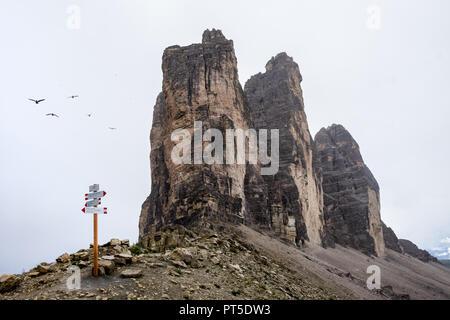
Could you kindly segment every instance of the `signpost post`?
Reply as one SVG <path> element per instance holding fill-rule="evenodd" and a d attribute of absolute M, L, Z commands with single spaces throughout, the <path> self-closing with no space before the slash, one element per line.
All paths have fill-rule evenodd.
<path fill-rule="evenodd" d="M 94 243 L 93 247 L 94 253 L 94 265 L 93 276 L 96 277 L 98 276 L 98 227 L 97 214 L 94 214 L 94 219 L 93 223 L 94 231 Z"/>
<path fill-rule="evenodd" d="M 94 242 L 93 246 L 94 256 L 94 263 L 93 276 L 96 277 L 98 276 L 98 214 L 107 214 L 107 208 L 100 208 L 97 206 L 101 204 L 101 198 L 105 196 L 107 192 L 99 191 L 99 187 L 98 183 L 93 185 L 89 186 L 89 193 L 85 195 L 85 200 L 93 199 L 86 202 L 85 206 L 82 210 L 83 213 L 89 214 L 93 214 L 93 222 Z"/>

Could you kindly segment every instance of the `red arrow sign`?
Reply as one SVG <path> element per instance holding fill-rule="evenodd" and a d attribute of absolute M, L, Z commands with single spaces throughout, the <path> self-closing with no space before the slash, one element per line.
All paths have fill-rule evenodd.
<path fill-rule="evenodd" d="M 105 214 L 107 213 L 107 209 L 105 208 L 87 207 L 84 207 L 86 208 L 81 209 L 82 212 L 88 214 Z"/>

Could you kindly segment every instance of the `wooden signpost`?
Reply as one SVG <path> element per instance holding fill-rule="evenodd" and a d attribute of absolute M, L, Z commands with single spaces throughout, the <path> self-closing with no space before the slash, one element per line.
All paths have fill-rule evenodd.
<path fill-rule="evenodd" d="M 92 199 L 86 202 L 85 206 L 82 210 L 83 213 L 89 214 L 93 214 L 94 216 L 93 226 L 94 230 L 94 243 L 93 247 L 94 253 L 94 263 L 93 276 L 96 277 L 98 276 L 98 225 L 97 214 L 107 214 L 107 208 L 100 208 L 97 206 L 101 204 L 101 198 L 105 196 L 107 192 L 99 191 L 99 187 L 98 183 L 93 185 L 89 186 L 89 193 L 85 195 L 85 200 Z"/>

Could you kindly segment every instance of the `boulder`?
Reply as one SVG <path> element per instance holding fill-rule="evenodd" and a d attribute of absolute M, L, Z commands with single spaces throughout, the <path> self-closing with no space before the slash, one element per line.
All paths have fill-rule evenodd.
<path fill-rule="evenodd" d="M 125 253 L 121 253 L 116 255 L 116 258 L 120 259 L 120 262 L 125 261 L 126 264 L 131 264 L 132 262 L 132 258 L 134 257 L 130 254 Z"/>
<path fill-rule="evenodd" d="M 143 271 L 141 269 L 129 268 L 131 269 L 127 269 L 121 272 L 121 277 L 124 278 L 138 278 L 142 276 L 143 275 Z"/>
<path fill-rule="evenodd" d="M 5 293 L 11 291 L 15 289 L 19 286 L 22 281 L 23 280 L 19 277 L 14 275 L 7 274 L 3 274 L 0 278 L 0 293 Z"/>
<path fill-rule="evenodd" d="M 177 261 L 181 261 L 194 268 L 199 266 L 199 263 L 196 257 L 197 253 L 197 248 L 193 247 L 189 248 L 177 248 L 172 251 L 169 255 L 169 259 L 172 260 Z"/>
<path fill-rule="evenodd" d="M 36 268 L 37 271 L 41 274 L 45 274 L 51 272 L 52 270 L 51 266 L 46 264 L 40 263 L 42 264 L 39 264 Z"/>
<path fill-rule="evenodd" d="M 81 250 L 71 255 L 71 260 L 74 261 L 88 261 L 89 259 L 90 254 L 89 251 L 85 250 Z"/>
<path fill-rule="evenodd" d="M 64 253 L 56 259 L 57 262 L 64 263 L 69 263 L 71 261 L 71 257 L 68 253 Z"/>
<path fill-rule="evenodd" d="M 99 260 L 98 264 L 100 268 L 101 267 L 104 268 L 105 272 L 107 275 L 111 275 L 114 271 L 115 269 L 115 264 L 113 261 L 107 260 Z"/>
<path fill-rule="evenodd" d="M 111 239 L 108 244 L 108 245 L 112 247 L 119 246 L 121 245 L 121 241 L 118 239 Z"/>

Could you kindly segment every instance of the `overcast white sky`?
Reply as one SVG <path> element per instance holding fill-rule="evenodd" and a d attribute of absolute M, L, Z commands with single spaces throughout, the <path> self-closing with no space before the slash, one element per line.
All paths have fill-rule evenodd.
<path fill-rule="evenodd" d="M 264 70 L 267 60 L 284 50 L 297 61 L 301 69 L 306 110 L 312 135 L 322 127 L 335 123 L 342 123 L 359 143 L 364 158 L 381 186 L 382 219 L 395 230 L 399 237 L 408 238 L 424 248 L 448 248 L 450 235 L 449 190 L 450 92 L 449 88 L 450 50 L 450 2 L 446 0 L 403 0 L 205 1 L 91 0 L 87 1 L 21 0 L 3 0 L 0 4 L 0 150 L 0 273 L 25 271 L 43 261 L 51 261 L 64 251 L 71 252 L 86 247 L 92 242 L 92 217 L 81 214 L 88 185 L 98 183 L 108 193 L 102 204 L 109 208 L 109 215 L 99 217 L 100 243 L 116 237 L 137 241 L 140 206 L 150 192 L 149 137 L 153 105 L 162 85 L 161 58 L 164 47 L 176 44 L 183 45 L 201 42 L 202 32 L 207 28 L 221 28 L 226 37 L 234 40 L 242 86 L 251 75 Z M 67 28 L 68 8 L 76 4 L 81 10 L 81 29 Z M 381 25 L 377 30 L 367 28 L 368 8 L 374 5 L 381 9 Z M 43 104 L 35 105 L 28 98 L 48 98 Z M 59 113 L 60 119 L 45 117 L 47 112 Z M 71 94 L 81 95 L 78 100 L 66 99 Z M 107 130 L 109 126 L 118 127 L 116 131 Z"/>

